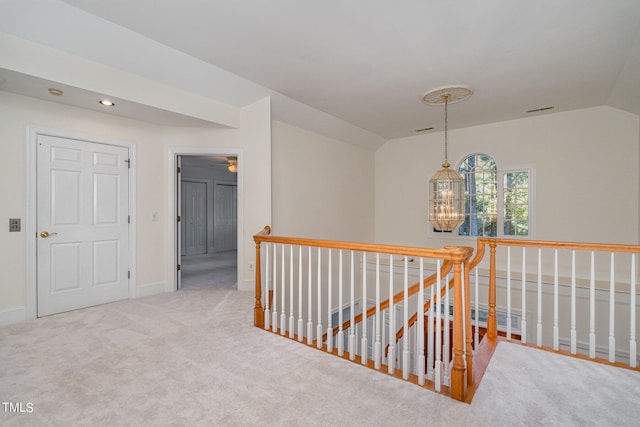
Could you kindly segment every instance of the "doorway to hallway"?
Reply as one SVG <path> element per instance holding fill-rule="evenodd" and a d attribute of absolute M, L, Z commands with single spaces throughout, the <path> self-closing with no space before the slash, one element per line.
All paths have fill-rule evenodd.
<path fill-rule="evenodd" d="M 176 215 L 178 219 L 176 231 L 177 236 L 176 243 L 177 263 L 179 267 L 177 275 L 177 289 L 222 286 L 228 288 L 237 288 L 238 266 L 238 200 L 237 157 L 230 155 L 178 155 L 176 160 L 178 165 L 176 180 Z M 234 160 L 235 168 L 229 168 L 229 157 Z"/>

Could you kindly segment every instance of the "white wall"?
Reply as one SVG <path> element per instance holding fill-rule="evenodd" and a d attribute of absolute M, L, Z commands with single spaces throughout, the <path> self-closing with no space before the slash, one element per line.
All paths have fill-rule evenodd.
<path fill-rule="evenodd" d="M 455 167 L 466 155 L 479 152 L 491 155 L 496 160 L 499 170 L 532 165 L 535 169 L 535 238 L 543 240 L 578 241 L 638 244 L 639 160 L 639 117 L 610 107 L 597 107 L 454 130 L 449 132 L 449 161 Z M 427 214 L 428 180 L 443 162 L 443 132 L 391 140 L 375 153 L 376 174 L 375 183 L 375 242 L 435 247 L 451 244 L 475 245 L 475 239 L 455 239 L 429 236 Z"/>
<path fill-rule="evenodd" d="M 374 153 L 337 140 L 326 137 L 283 123 L 274 121 L 272 131 L 273 226 L 273 235 L 283 236 L 373 242 L 374 172 Z"/>
<path fill-rule="evenodd" d="M 255 282 L 254 272 L 249 269 L 249 264 L 255 264 L 255 246 L 252 236 L 262 230 L 264 226 L 271 223 L 271 122 L 269 97 L 240 110 L 240 129 L 167 128 L 164 133 L 164 149 L 178 151 L 187 147 L 197 149 L 228 149 L 239 150 L 238 162 L 238 207 L 239 213 L 243 218 L 243 222 L 238 224 L 238 232 L 241 237 L 242 255 L 238 252 L 238 259 L 243 272 L 238 279 L 238 290 L 252 290 Z"/>
<path fill-rule="evenodd" d="M 169 289 L 167 285 L 170 281 L 167 264 L 172 243 L 168 232 L 171 219 L 168 206 L 169 157 L 169 146 L 200 146 L 232 148 L 243 151 L 244 164 L 244 234 L 242 239 L 245 256 L 246 271 L 238 286 L 252 288 L 253 276 L 247 265 L 254 262 L 254 247 L 251 236 L 271 221 L 270 148 L 270 111 L 269 98 L 240 110 L 241 129 L 205 129 L 165 128 L 119 117 L 12 94 L 0 90 L 0 186 L 0 217 L 6 227 L 0 227 L 0 270 L 2 274 L 0 281 L 0 323 L 23 320 L 26 301 L 26 216 L 26 146 L 28 125 L 58 129 L 106 139 L 128 141 L 137 145 L 137 294 L 141 295 Z M 8 233 L 8 218 L 22 218 L 22 233 Z M 152 221 L 152 212 L 158 212 L 160 221 Z"/>

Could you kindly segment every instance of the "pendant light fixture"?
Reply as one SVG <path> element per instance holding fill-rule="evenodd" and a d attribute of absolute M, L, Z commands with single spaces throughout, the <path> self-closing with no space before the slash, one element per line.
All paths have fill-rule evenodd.
<path fill-rule="evenodd" d="M 445 119 L 445 126 L 444 135 L 445 143 L 444 162 L 441 170 L 437 171 L 429 181 L 429 220 L 436 231 L 451 232 L 465 222 L 465 203 L 464 180 L 458 172 L 451 169 L 448 160 L 448 105 L 465 100 L 472 95 L 472 90 L 464 86 L 447 86 L 431 90 L 423 96 L 422 101 L 429 105 L 444 105 Z"/>
<path fill-rule="evenodd" d="M 237 166 L 238 164 L 237 157 L 227 157 L 228 163 L 228 171 L 232 173 L 237 173 Z"/>

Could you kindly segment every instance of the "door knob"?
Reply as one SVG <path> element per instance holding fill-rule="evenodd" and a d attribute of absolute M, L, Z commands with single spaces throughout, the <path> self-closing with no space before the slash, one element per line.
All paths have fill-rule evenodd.
<path fill-rule="evenodd" d="M 42 238 L 46 238 L 50 236 L 54 236 L 57 235 L 57 232 L 54 232 L 50 233 L 46 231 L 44 231 L 40 233 L 40 235 Z"/>

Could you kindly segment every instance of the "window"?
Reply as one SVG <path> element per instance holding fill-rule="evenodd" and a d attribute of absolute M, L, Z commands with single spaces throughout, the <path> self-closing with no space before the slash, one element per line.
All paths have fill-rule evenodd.
<path fill-rule="evenodd" d="M 530 236 L 531 229 L 530 212 L 530 205 L 531 171 L 526 169 L 499 172 L 494 159 L 484 154 L 474 154 L 465 158 L 459 166 L 458 171 L 463 177 L 465 181 L 466 200 L 465 205 L 465 222 L 458 228 L 458 236 L 474 236 L 497 237 Z"/>

